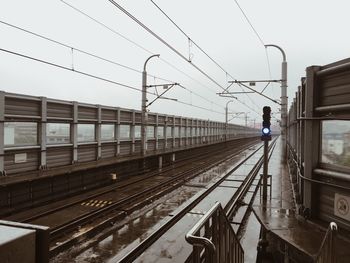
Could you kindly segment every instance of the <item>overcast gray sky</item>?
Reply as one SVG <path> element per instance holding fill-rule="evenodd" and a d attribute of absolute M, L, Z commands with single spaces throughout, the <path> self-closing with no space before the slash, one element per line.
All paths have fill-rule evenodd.
<path fill-rule="evenodd" d="M 151 53 L 160 53 L 161 59 L 155 58 L 149 62 L 147 68 L 149 73 L 165 79 L 180 83 L 187 88 L 175 87 L 166 96 L 208 109 L 204 110 L 167 100 L 159 100 L 150 107 L 150 111 L 191 117 L 224 121 L 224 106 L 229 99 L 219 97 L 216 93 L 221 91 L 221 88 L 194 68 L 114 6 L 108 0 L 64 0 L 72 5 L 111 28 L 116 32 L 135 42 L 135 45 L 81 14 L 59 0 L 7 1 L 1 0 L 0 20 L 35 32 L 77 48 L 87 51 L 141 71 L 145 61 Z M 286 51 L 288 63 L 288 94 L 291 101 L 307 66 L 327 64 L 348 57 L 350 49 L 350 38 L 348 34 L 350 2 L 345 0 L 326 1 L 322 0 L 295 0 L 291 1 L 271 0 L 241 0 L 240 4 L 264 42 L 280 45 Z M 240 80 L 270 78 L 265 49 L 241 13 L 234 0 L 211 1 L 207 0 L 180 0 L 174 1 L 154 0 L 191 38 L 223 67 L 233 77 Z M 0 90 L 53 98 L 129 108 L 140 109 L 141 93 L 130 89 L 38 63 L 8 54 L 0 51 Z M 64 47 L 48 42 L 0 23 L 0 48 L 7 49 L 69 67 L 99 76 L 141 89 L 141 74 L 88 56 Z M 122 6 L 185 56 L 191 55 L 192 61 L 223 87 L 227 87 L 227 81 L 231 79 L 192 44 L 190 48 L 187 38 L 148 0 L 115 1 Z M 238 112 L 243 111 L 248 112 L 251 120 L 255 119 L 260 122 L 263 105 L 270 105 L 276 112 L 278 107 L 271 102 L 257 95 L 249 94 L 250 98 L 246 95 L 238 95 L 239 100 L 254 109 L 249 109 L 237 100 L 230 104 L 230 111 Z M 272 79 L 279 79 L 282 59 L 280 51 L 273 49 L 268 49 Z M 280 94 L 279 83 L 266 88 L 265 94 L 279 100 Z M 147 84 L 161 84 L 165 81 L 150 77 Z M 233 119 L 234 123 L 244 123 L 243 119 Z M 255 89 L 262 90 L 263 86 L 259 84 Z M 240 87 L 234 87 L 232 91 L 240 91 Z"/>

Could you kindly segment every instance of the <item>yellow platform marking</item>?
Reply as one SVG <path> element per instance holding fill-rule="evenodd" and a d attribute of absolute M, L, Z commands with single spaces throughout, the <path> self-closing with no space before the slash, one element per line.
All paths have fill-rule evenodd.
<path fill-rule="evenodd" d="M 98 207 L 103 207 L 105 206 L 113 203 L 112 201 L 104 200 L 98 200 L 92 199 L 88 201 L 86 201 L 81 203 L 81 205 L 85 206 Z"/>

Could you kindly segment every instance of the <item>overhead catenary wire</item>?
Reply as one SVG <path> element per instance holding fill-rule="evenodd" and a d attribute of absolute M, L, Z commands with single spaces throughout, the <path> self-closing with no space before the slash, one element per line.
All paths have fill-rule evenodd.
<path fill-rule="evenodd" d="M 67 48 L 71 49 L 72 60 L 72 64 L 71 68 L 74 72 L 74 51 L 77 51 L 81 53 L 101 60 L 112 64 L 118 66 L 122 67 L 127 69 L 141 74 L 143 72 L 129 66 L 124 65 L 118 62 L 113 61 L 83 50 L 64 43 L 37 33 L 9 23 L 4 21 L 0 20 L 0 23 L 11 27 L 21 31 L 37 37 Z M 181 86 L 181 87 L 189 92 L 194 94 L 195 96 L 199 97 L 208 102 L 213 103 L 212 101 L 186 87 L 182 85 Z M 147 74 L 147 75 L 156 79 L 166 81 L 171 83 L 175 83 L 174 81 L 153 75 L 149 74 Z M 221 105 L 214 103 L 216 105 L 221 108 L 223 108 L 222 105 Z"/>
<path fill-rule="evenodd" d="M 197 66 L 197 65 L 190 61 L 179 51 L 158 35 L 148 27 L 130 13 L 120 5 L 114 1 L 112 0 L 107 0 L 111 3 L 143 28 L 161 42 L 169 48 L 184 60 L 190 63 L 190 65 L 191 65 L 205 76 L 215 84 L 222 89 L 225 90 L 225 88 L 210 76 L 203 70 Z M 250 109 L 258 114 L 259 114 L 256 110 L 249 106 L 245 103 L 241 101 L 237 98 L 236 97 L 232 97 Z"/>
<path fill-rule="evenodd" d="M 0 48 L 0 52 L 2 52 L 20 57 L 37 62 L 54 67 L 64 70 L 65 70 L 78 74 L 92 78 L 112 84 L 127 88 L 138 92 L 142 92 L 142 90 L 138 88 L 119 82 L 112 80 L 90 73 L 82 71 L 65 66 L 55 63 L 24 54 L 6 49 Z M 207 108 L 189 103 L 179 100 L 174 101 L 172 98 L 165 97 L 161 97 L 164 99 L 168 99 L 181 104 L 189 106 L 208 111 L 210 112 L 219 114 L 224 115 L 224 113 L 213 110 L 211 110 Z M 151 95 L 156 96 L 158 95 L 152 92 L 146 91 L 146 93 L 150 94 Z"/>
<path fill-rule="evenodd" d="M 131 67 L 109 59 L 103 57 L 92 53 L 73 46 L 51 38 L 45 36 L 24 28 L 9 23 L 2 20 L 0 20 L 0 23 L 4 25 L 8 26 L 26 33 L 37 37 L 56 44 L 66 48 L 70 49 L 72 53 L 72 65 L 73 63 L 73 52 L 76 51 L 89 56 L 100 60 L 120 67 L 136 72 L 141 74 L 143 72 L 141 71 Z M 153 77 L 160 80 L 173 82 L 164 78 L 148 74 L 148 76 Z"/>
<path fill-rule="evenodd" d="M 60 0 L 61 2 L 72 9 L 91 20 L 108 30 L 114 34 L 115 34 L 132 44 L 148 53 L 153 55 L 155 53 L 145 48 L 141 45 L 125 36 L 114 29 L 110 27 L 98 20 L 94 18 L 85 12 L 84 12 L 78 8 L 70 4 L 63 0 Z M 209 90 L 213 91 L 213 90 L 188 74 L 183 71 L 168 61 L 160 57 L 159 59 L 169 66 L 197 83 L 203 87 Z M 236 98 L 235 98 L 237 101 L 249 109 L 253 111 L 258 114 L 261 114 L 256 111 L 256 110 L 252 108 L 244 102 Z"/>
<path fill-rule="evenodd" d="M 217 66 L 227 75 L 231 77 L 233 79 L 235 79 L 235 77 L 234 77 L 225 69 L 212 57 L 198 44 L 186 33 L 184 31 L 180 26 L 178 26 L 176 22 L 164 11 L 163 10 L 159 5 L 152 0 L 150 0 L 157 9 L 174 25 L 188 40 L 189 41 L 193 44 L 204 54 Z"/>
<path fill-rule="evenodd" d="M 249 24 L 251 28 L 263 46 L 265 46 L 265 44 L 260 35 L 257 31 L 248 17 L 245 12 L 240 5 L 237 0 L 234 0 L 236 4 L 244 16 L 246 20 Z"/>
<path fill-rule="evenodd" d="M 223 66 L 221 66 L 219 62 L 218 62 L 211 56 L 197 43 L 174 21 L 159 5 L 152 0 L 150 0 L 155 7 L 175 26 L 188 40 L 189 41 L 192 43 L 206 56 L 218 67 L 225 73 L 226 78 L 228 76 L 235 80 L 238 80 L 227 71 Z M 259 107 L 248 94 L 245 93 L 245 94 L 252 103 L 253 104 L 258 108 L 260 108 Z M 242 91 L 244 90 L 242 89 L 244 88 L 240 87 Z M 237 100 L 239 99 L 237 98 L 236 98 Z"/>
<path fill-rule="evenodd" d="M 260 43 L 261 43 L 265 50 L 267 64 L 269 76 L 270 79 L 272 79 L 271 72 L 270 62 L 268 54 L 266 48 L 265 43 L 262 38 L 261 36 L 256 29 L 253 24 L 250 20 L 246 13 L 240 5 L 237 0 L 234 0 L 234 1 L 248 23 L 256 36 L 258 39 Z M 264 92 L 268 85 L 266 85 L 264 89 L 260 92 L 262 93 Z"/>
<path fill-rule="evenodd" d="M 63 0 L 58 0 L 75 11 L 86 17 L 96 23 L 108 30 L 114 34 L 122 38 L 135 46 L 149 54 L 153 55 L 157 53 L 151 51 L 143 46 L 127 37 L 116 30 L 95 18 L 83 11 L 69 3 Z M 177 71 L 194 81 L 201 86 L 208 90 L 213 91 L 213 89 L 204 84 L 190 75 L 186 73 L 168 61 L 161 57 L 159 59 L 166 64 Z"/>
<path fill-rule="evenodd" d="M 113 33 L 121 37 L 130 43 L 150 54 L 154 55 L 155 53 L 145 48 L 141 45 L 130 39 L 118 32 L 114 29 L 110 27 L 98 20 L 87 14 L 87 13 L 82 11 L 78 8 L 70 4 L 63 0 L 60 0 L 61 2 L 74 10 L 79 13 L 83 15 L 101 26 Z M 168 61 L 160 57 L 159 59 L 163 61 L 166 64 L 195 82 L 199 84 L 203 87 L 207 89 L 212 91 L 213 90 L 199 81 L 183 71 Z M 256 110 L 252 108 L 244 102 L 236 98 L 235 98 L 237 101 L 249 109 L 253 111 L 258 114 L 261 114 L 256 111 Z"/>
<path fill-rule="evenodd" d="M 135 22 L 166 46 L 181 58 L 186 61 L 188 62 L 196 69 L 210 80 L 216 85 L 221 88 L 224 89 L 224 87 L 220 84 L 212 77 L 197 65 L 190 61 L 178 50 L 157 34 L 147 26 L 129 12 L 124 8 L 113 0 L 107 0 L 111 3 L 129 17 Z"/>

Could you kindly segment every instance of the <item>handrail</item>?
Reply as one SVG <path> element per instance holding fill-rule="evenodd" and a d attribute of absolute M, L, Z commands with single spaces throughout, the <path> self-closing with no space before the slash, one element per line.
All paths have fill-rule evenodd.
<path fill-rule="evenodd" d="M 185 238 L 187 242 L 195 246 L 197 245 L 205 247 L 209 249 L 211 253 L 216 253 L 216 248 L 212 241 L 209 239 L 205 237 L 200 237 L 196 235 L 204 225 L 214 213 L 222 205 L 218 202 L 194 225 L 186 235 Z"/>
<path fill-rule="evenodd" d="M 332 221 L 329 225 L 319 250 L 317 254 L 316 255 L 316 260 L 314 260 L 318 263 L 326 262 L 327 263 L 335 263 L 336 261 L 336 250 L 335 239 L 337 234 L 338 228 L 336 223 Z"/>
<path fill-rule="evenodd" d="M 187 242 L 193 245 L 193 251 L 192 255 L 193 262 L 200 262 L 211 263 L 220 262 L 224 263 L 227 262 L 238 263 L 244 261 L 244 251 L 237 237 L 230 224 L 220 203 L 216 203 L 192 228 L 186 235 L 185 238 Z M 204 227 L 204 236 L 200 236 L 201 232 Z M 203 261 L 202 256 L 206 256 Z"/>

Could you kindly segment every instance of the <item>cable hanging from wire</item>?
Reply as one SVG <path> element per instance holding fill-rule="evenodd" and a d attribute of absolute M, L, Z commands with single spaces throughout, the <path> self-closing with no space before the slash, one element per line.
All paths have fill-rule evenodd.
<path fill-rule="evenodd" d="M 70 4 L 63 0 L 60 0 L 61 2 L 77 12 L 83 15 L 101 26 L 113 33 L 121 37 L 130 43 L 150 54 L 155 54 L 155 53 L 145 48 L 141 45 L 134 41 L 126 37 L 114 29 L 110 27 L 86 13 L 82 11 L 78 8 Z M 181 70 L 171 63 L 166 60 L 162 58 L 159 59 L 163 61 L 163 62 L 174 69 L 200 85 L 205 88 L 209 90 L 214 91 L 213 90 L 199 81 L 188 74 Z M 233 97 L 231 97 L 235 99 L 240 103 L 249 109 L 252 110 L 258 114 L 260 114 L 255 110 L 245 103 L 237 98 Z"/>
<path fill-rule="evenodd" d="M 226 79 L 227 81 L 227 76 L 231 77 L 234 80 L 238 80 L 233 76 L 222 66 L 212 57 L 197 43 L 174 21 L 159 5 L 152 0 L 150 0 L 153 5 L 173 24 L 184 36 L 188 39 L 189 43 L 193 44 L 206 56 L 218 67 L 225 73 Z M 259 108 L 257 104 L 253 101 L 249 95 L 245 93 L 245 94 L 255 107 Z M 240 87 L 242 91 L 243 91 L 242 87 Z M 190 54 L 189 57 L 191 57 Z M 237 98 L 236 98 L 237 100 L 239 99 Z"/>
<path fill-rule="evenodd" d="M 74 72 L 74 51 L 78 51 L 79 52 L 90 56 L 101 60 L 112 64 L 118 66 L 122 67 L 127 69 L 141 74 L 142 72 L 138 70 L 122 64 L 99 56 L 64 43 L 53 39 L 23 28 L 14 25 L 0 20 L 0 23 L 11 27 L 29 34 L 56 44 L 70 49 L 72 61 L 71 62 L 71 68 Z M 209 100 L 199 94 L 196 93 L 187 88 L 182 85 L 182 89 L 183 88 L 197 96 L 211 103 L 213 102 Z M 149 74 L 147 74 L 147 75 L 156 79 L 172 83 L 176 83 L 174 81 L 163 78 Z M 218 104 L 215 104 L 221 108 L 222 108 L 222 106 Z"/>
<path fill-rule="evenodd" d="M 153 36 L 161 42 L 179 56 L 184 60 L 186 61 L 210 80 L 219 87 L 224 90 L 225 90 L 225 88 L 210 76 L 207 73 L 192 62 L 189 62 L 187 58 L 179 51 L 158 35 L 148 27 L 130 13 L 120 5 L 114 1 L 112 0 L 107 0 L 111 3 L 129 17 L 135 22 L 138 24 Z M 255 110 L 254 110 L 246 104 L 238 99 L 238 98 L 231 96 L 235 99 L 244 105 L 258 114 L 260 114 Z"/>
<path fill-rule="evenodd" d="M 96 23 L 108 30 L 114 34 L 122 38 L 140 49 L 151 55 L 157 54 L 156 53 L 149 50 L 141 45 L 135 41 L 132 40 L 114 29 L 105 24 L 76 7 L 69 3 L 63 0 L 58 0 L 60 1 L 67 6 Z M 160 57 L 159 59 L 166 64 L 177 71 L 194 81 L 201 86 L 211 91 L 213 91 L 213 89 L 202 83 L 198 80 L 194 78 L 177 67 L 168 61 L 163 58 Z"/>

